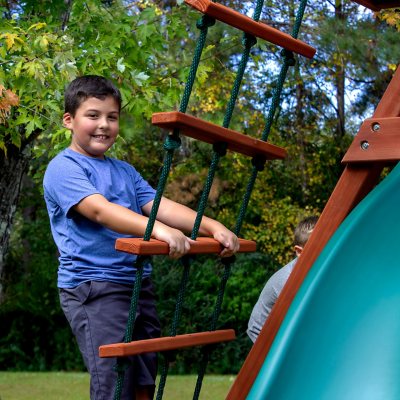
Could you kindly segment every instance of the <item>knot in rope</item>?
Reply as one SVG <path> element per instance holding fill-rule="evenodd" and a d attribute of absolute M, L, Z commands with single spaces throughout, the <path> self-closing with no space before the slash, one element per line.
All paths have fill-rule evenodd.
<path fill-rule="evenodd" d="M 286 49 L 282 49 L 281 54 L 288 66 L 294 66 L 296 63 L 293 53 L 293 52 Z"/>
<path fill-rule="evenodd" d="M 181 140 L 179 136 L 172 135 L 168 135 L 165 140 L 164 145 L 164 149 L 168 151 L 170 150 L 174 150 L 178 149 L 181 145 Z"/>
<path fill-rule="evenodd" d="M 257 155 L 256 156 L 252 158 L 252 164 L 256 169 L 256 170 L 260 172 L 264 170 L 264 168 L 266 160 L 264 157 Z"/>
<path fill-rule="evenodd" d="M 206 15 L 203 16 L 203 17 L 199 19 L 196 23 L 196 27 L 201 30 L 206 29 L 207 29 L 215 24 L 215 19 Z"/>
<path fill-rule="evenodd" d="M 213 148 L 214 152 L 216 152 L 220 157 L 224 157 L 226 155 L 227 149 L 227 143 L 225 142 L 217 142 L 213 144 Z"/>
<path fill-rule="evenodd" d="M 247 33 L 246 32 L 243 36 L 242 43 L 244 47 L 249 48 L 253 47 L 257 42 L 257 40 L 254 36 Z"/>

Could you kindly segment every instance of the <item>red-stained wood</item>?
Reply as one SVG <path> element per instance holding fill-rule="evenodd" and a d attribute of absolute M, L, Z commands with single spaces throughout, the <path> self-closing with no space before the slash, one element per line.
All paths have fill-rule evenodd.
<path fill-rule="evenodd" d="M 267 160 L 277 159 L 281 159 L 285 158 L 287 153 L 285 149 L 279 147 L 266 142 L 232 130 L 177 111 L 171 112 L 163 112 L 153 114 L 152 119 L 153 124 L 162 128 L 172 130 L 178 128 L 182 134 L 210 144 L 223 142 L 227 143 L 229 150 L 252 157 L 257 156 L 263 157 Z"/>
<path fill-rule="evenodd" d="M 158 352 L 167 351 L 190 347 L 207 345 L 217 343 L 235 340 L 235 331 L 231 329 L 227 330 L 212 331 L 188 334 L 158 338 L 154 339 L 140 340 L 127 343 L 119 343 L 99 346 L 99 356 L 104 358 L 113 357 L 123 357 L 152 352 Z"/>
<path fill-rule="evenodd" d="M 358 133 L 343 159 L 343 163 L 356 163 L 374 161 L 378 161 L 392 162 L 400 160 L 400 117 L 394 118 L 376 118 L 366 119 L 362 125 Z"/>
<path fill-rule="evenodd" d="M 226 400 L 241 400 L 246 398 L 262 366 L 284 318 L 295 296 L 308 272 L 324 247 L 342 222 L 351 211 L 373 188 L 379 179 L 384 163 L 378 162 L 372 162 L 361 164 L 350 164 L 346 166 L 313 231 L 299 259 L 259 335 L 228 394 Z M 398 68 L 382 98 L 372 118 L 388 118 L 400 116 L 400 68 Z"/>
<path fill-rule="evenodd" d="M 384 1 L 374 0 L 376 1 L 370 0 L 352 0 L 357 3 L 374 11 L 379 11 L 383 9 L 398 7 L 400 6 L 400 0 Z"/>
<path fill-rule="evenodd" d="M 169 245 L 165 242 L 154 239 L 150 239 L 149 241 L 145 241 L 141 238 L 120 238 L 116 240 L 115 247 L 116 250 L 137 255 L 165 255 L 169 254 Z M 223 250 L 223 246 L 219 242 L 212 238 L 206 237 L 200 237 L 196 239 L 195 243 L 192 243 L 188 254 L 218 254 Z M 240 248 L 238 252 L 252 252 L 256 251 L 256 242 L 244 239 L 239 239 Z"/>
<path fill-rule="evenodd" d="M 209 0 L 184 0 L 188 5 L 209 16 L 236 28 L 251 35 L 265 40 L 311 59 L 315 55 L 316 49 L 301 41 L 264 23 L 258 22 L 236 11 L 221 4 L 213 2 Z"/>

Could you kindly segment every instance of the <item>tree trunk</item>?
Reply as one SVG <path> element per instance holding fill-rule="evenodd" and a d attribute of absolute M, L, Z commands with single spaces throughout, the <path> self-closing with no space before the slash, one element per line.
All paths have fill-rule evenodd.
<path fill-rule="evenodd" d="M 345 135 L 345 62 L 341 57 L 341 62 L 337 64 L 336 68 L 335 81 L 336 89 L 337 111 L 337 115 L 336 136 L 339 145 L 341 149 L 343 145 L 343 138 Z M 345 19 L 345 15 L 343 9 L 343 5 L 342 0 L 336 0 L 335 7 L 335 17 L 339 24 L 339 29 L 337 33 L 339 35 L 344 35 L 342 28 Z"/>
<path fill-rule="evenodd" d="M 29 144 L 20 150 L 14 146 L 8 146 L 7 157 L 0 151 L 0 169 L 1 173 L 0 178 L 0 304 L 3 298 L 3 288 L 1 279 L 3 274 L 5 263 L 5 259 L 8 251 L 11 229 L 18 202 L 22 180 L 29 164 L 31 146 Z"/>

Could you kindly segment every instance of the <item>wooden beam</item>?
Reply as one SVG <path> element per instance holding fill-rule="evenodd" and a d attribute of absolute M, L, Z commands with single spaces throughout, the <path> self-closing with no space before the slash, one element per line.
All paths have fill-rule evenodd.
<path fill-rule="evenodd" d="M 165 255 L 169 254 L 169 245 L 165 242 L 154 239 L 150 239 L 150 241 L 145 241 L 141 238 L 120 238 L 116 240 L 115 247 L 116 250 L 137 255 Z M 200 237 L 192 244 L 188 254 L 218 254 L 223 250 L 223 246 L 219 242 L 212 238 L 204 237 Z M 256 251 L 256 242 L 239 238 L 240 248 L 238 252 L 252 252 Z"/>
<path fill-rule="evenodd" d="M 393 118 L 374 118 L 366 119 L 362 125 L 359 131 L 344 157 L 342 162 L 347 163 L 376 162 L 392 162 L 400 160 L 400 117 Z"/>
<path fill-rule="evenodd" d="M 119 343 L 99 346 L 99 356 L 103 358 L 118 357 L 123 357 L 152 352 L 158 352 L 167 351 L 190 347 L 207 345 L 217 343 L 234 340 L 235 338 L 235 331 L 231 329 L 227 330 L 212 331 L 188 334 L 151 339 L 134 341 L 127 343 Z"/>
<path fill-rule="evenodd" d="M 226 399 L 231 400 L 245 400 L 262 366 L 284 318 L 295 296 L 308 272 L 327 243 L 344 219 L 351 211 L 373 188 L 378 181 L 384 164 L 379 162 L 374 162 L 369 164 L 351 164 L 346 166 L 313 231 L 307 243 L 304 248 L 303 252 L 291 274 L 249 354 L 244 363 Z M 398 68 L 382 98 L 372 118 L 387 118 L 400 116 L 400 68 Z"/>
<path fill-rule="evenodd" d="M 390 0 L 385 1 L 373 0 L 352 0 L 359 4 L 374 11 L 379 11 L 383 9 L 398 7 L 400 6 L 400 1 L 398 0 L 394 0 L 390 1 Z"/>
<path fill-rule="evenodd" d="M 208 0 L 184 0 L 188 5 L 209 16 L 247 33 L 254 36 L 265 40 L 311 59 L 315 55 L 316 49 L 301 41 L 264 23 L 258 22 L 236 11 L 221 4 Z"/>
<path fill-rule="evenodd" d="M 228 150 L 253 157 L 260 156 L 268 160 L 285 158 L 287 153 L 285 149 L 279 147 L 266 142 L 238 132 L 177 111 L 171 112 L 164 112 L 152 114 L 152 123 L 157 126 L 170 130 L 179 129 L 182 134 L 210 144 L 225 142 L 228 146 Z"/>

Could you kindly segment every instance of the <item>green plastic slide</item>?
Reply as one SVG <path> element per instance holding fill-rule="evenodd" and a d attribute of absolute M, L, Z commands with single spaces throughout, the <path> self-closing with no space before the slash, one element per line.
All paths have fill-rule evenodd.
<path fill-rule="evenodd" d="M 294 299 L 275 338 L 271 348 L 246 399 L 290 400 L 400 400 L 400 163 L 353 211 L 337 230 L 312 267 Z"/>

